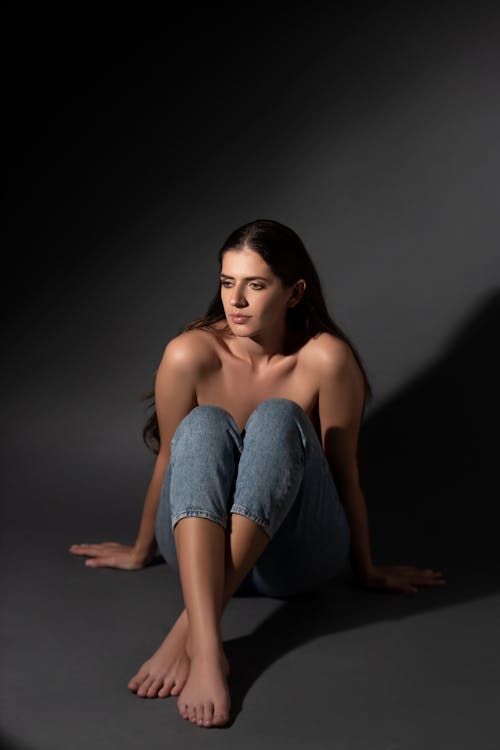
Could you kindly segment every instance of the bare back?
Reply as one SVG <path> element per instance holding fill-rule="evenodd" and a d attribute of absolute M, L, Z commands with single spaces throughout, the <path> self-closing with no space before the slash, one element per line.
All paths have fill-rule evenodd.
<path fill-rule="evenodd" d="M 299 344 L 288 354 L 281 356 L 273 363 L 263 368 L 261 372 L 254 371 L 250 365 L 234 354 L 231 348 L 231 335 L 219 333 L 226 323 L 223 321 L 210 329 L 195 329 L 181 335 L 190 336 L 192 342 L 202 356 L 204 364 L 198 377 L 196 385 L 196 395 L 197 405 L 211 404 L 223 407 L 232 415 L 241 433 L 249 416 L 258 405 L 267 398 L 276 397 L 288 398 L 299 404 L 309 416 L 319 437 L 320 429 L 318 410 L 319 385 L 313 362 L 314 358 L 314 346 L 318 339 L 314 337 L 305 343 Z"/>

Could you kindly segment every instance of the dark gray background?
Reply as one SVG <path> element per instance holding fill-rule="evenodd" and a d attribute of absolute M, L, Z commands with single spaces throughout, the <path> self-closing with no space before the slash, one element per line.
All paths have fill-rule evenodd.
<path fill-rule="evenodd" d="M 6 16 L 8 204 L 4 295 L 2 583 L 2 719 L 5 742 L 12 747 L 51 749 L 221 746 L 374 749 L 496 747 L 500 737 L 493 708 L 498 692 L 498 463 L 500 263 L 499 245 L 500 129 L 500 12 L 494 2 L 317 3 L 171 8 L 167 18 L 130 10 L 110 18 L 42 12 Z M 319 270 L 330 311 L 359 349 L 375 391 L 360 438 L 360 468 L 369 513 L 375 562 L 419 565 L 444 570 L 447 589 L 421 589 L 415 597 L 361 590 L 349 576 L 298 603 L 236 597 L 222 620 L 226 651 L 232 664 L 234 722 L 225 730 L 203 731 L 178 717 L 174 700 L 140 700 L 125 688 L 129 678 L 157 646 L 183 606 L 179 584 L 166 565 L 155 564 L 139 572 L 88 569 L 66 551 L 74 541 L 134 541 L 153 460 L 140 439 L 146 410 L 139 397 L 150 388 L 165 344 L 191 319 L 203 313 L 217 286 L 217 250 L 232 229 L 255 218 L 274 218 L 300 234 Z"/>

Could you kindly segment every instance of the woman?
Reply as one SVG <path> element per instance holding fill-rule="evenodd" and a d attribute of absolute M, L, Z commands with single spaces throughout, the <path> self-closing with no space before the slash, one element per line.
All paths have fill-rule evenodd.
<path fill-rule="evenodd" d="M 256 220 L 233 231 L 219 251 L 220 285 L 204 317 L 195 320 L 168 343 L 157 371 L 154 394 L 156 410 L 144 430 L 145 439 L 158 454 L 134 547 L 113 542 L 71 546 L 70 552 L 88 556 L 87 566 L 138 569 L 150 563 L 158 545 L 165 561 L 179 573 L 185 608 L 160 647 L 129 682 L 128 687 L 142 697 L 177 695 L 180 716 L 204 727 L 224 725 L 229 720 L 230 698 L 227 683 L 229 667 L 221 642 L 220 619 L 231 596 L 242 593 L 286 598 L 320 586 L 341 570 L 349 554 L 357 575 L 366 587 L 415 592 L 417 586 L 445 584 L 440 573 L 408 566 L 376 567 L 371 558 L 366 507 L 358 479 L 357 440 L 366 400 L 373 394 L 358 353 L 327 312 L 318 274 L 300 238 L 289 228 L 273 220 Z"/>

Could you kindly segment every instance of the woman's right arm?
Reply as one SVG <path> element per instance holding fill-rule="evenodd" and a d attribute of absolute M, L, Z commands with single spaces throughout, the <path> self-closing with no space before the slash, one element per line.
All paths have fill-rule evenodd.
<path fill-rule="evenodd" d="M 196 385 L 208 351 L 194 331 L 181 334 L 170 341 L 166 347 L 156 375 L 155 386 L 155 404 L 159 427 L 161 446 L 155 463 L 152 477 L 147 490 L 139 530 L 133 547 L 115 542 L 107 542 L 96 544 L 73 545 L 68 549 L 72 554 L 88 556 L 87 565 L 91 567 L 115 567 L 125 569 L 140 569 L 152 560 L 156 551 L 155 524 L 162 486 L 170 456 L 170 444 L 179 423 L 196 405 Z"/>
<path fill-rule="evenodd" d="M 165 474 L 169 459 L 169 452 L 165 451 L 161 451 L 158 455 L 155 464 L 152 477 L 147 490 L 139 529 L 135 543 L 133 548 L 136 561 L 139 567 L 144 567 L 154 558 L 157 547 L 155 536 L 155 525 L 161 490 Z"/>

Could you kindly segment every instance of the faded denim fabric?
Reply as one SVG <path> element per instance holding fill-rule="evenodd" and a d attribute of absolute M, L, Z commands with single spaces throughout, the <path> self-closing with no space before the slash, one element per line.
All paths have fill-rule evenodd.
<path fill-rule="evenodd" d="M 180 422 L 171 442 L 171 453 L 162 488 L 156 522 L 156 538 L 160 552 L 169 566 L 179 573 L 173 528 L 180 519 L 191 516 L 207 518 L 229 531 L 232 513 L 243 514 L 260 526 L 271 540 L 235 593 L 282 597 L 292 596 L 317 588 L 337 574 L 347 563 L 350 544 L 350 530 L 326 456 L 310 419 L 299 404 L 287 398 L 270 398 L 260 403 L 249 417 L 241 434 L 231 414 L 223 408 L 213 405 L 200 405 L 191 410 Z"/>

